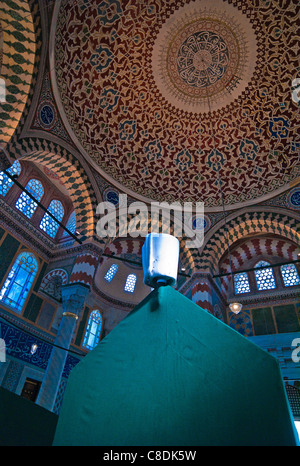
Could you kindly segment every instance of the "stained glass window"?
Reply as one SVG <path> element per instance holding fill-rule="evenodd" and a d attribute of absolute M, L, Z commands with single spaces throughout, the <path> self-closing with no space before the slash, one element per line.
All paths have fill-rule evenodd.
<path fill-rule="evenodd" d="M 21 252 L 18 256 L 10 270 L 0 292 L 0 300 L 5 304 L 11 307 L 16 311 L 21 312 L 27 296 L 36 274 L 38 270 L 38 263 L 36 257 L 31 252 Z"/>
<path fill-rule="evenodd" d="M 267 268 L 255 271 L 255 275 L 257 284 L 257 287 L 259 291 L 263 290 L 267 290 L 276 288 L 276 284 L 272 268 L 270 267 L 271 268 Z M 265 261 L 259 261 L 255 266 L 256 267 L 254 268 L 271 265 L 267 262 Z"/>
<path fill-rule="evenodd" d="M 124 289 L 125 292 L 128 292 L 133 293 L 135 288 L 137 278 L 135 274 L 131 274 L 127 277 Z"/>
<path fill-rule="evenodd" d="M 283 278 L 284 284 L 284 286 L 289 286 L 298 285 L 300 284 L 300 280 L 299 275 L 296 268 L 294 264 L 286 264 L 281 266 L 281 273 Z"/>
<path fill-rule="evenodd" d="M 234 285 L 235 293 L 238 294 L 242 293 L 246 293 L 250 292 L 250 286 L 249 282 L 248 275 L 246 272 L 242 272 L 234 275 Z"/>
<path fill-rule="evenodd" d="M 0 172 L 0 194 L 4 197 L 14 183 L 4 172 Z M 16 160 L 11 167 L 7 170 L 12 176 L 15 175 L 19 175 L 21 171 L 21 167 L 20 163 Z"/>
<path fill-rule="evenodd" d="M 19 210 L 25 215 L 29 218 L 31 218 L 36 209 L 38 204 L 34 200 L 29 197 L 27 193 L 24 192 L 23 191 L 16 202 L 15 207 Z M 25 189 L 31 193 L 37 201 L 40 201 L 43 195 L 44 191 L 42 184 L 39 180 L 31 179 L 26 185 Z"/>
<path fill-rule="evenodd" d="M 75 234 L 76 230 L 76 218 L 75 211 L 73 211 L 70 216 L 66 225 L 66 227 L 71 233 Z M 63 236 L 64 237 L 68 236 L 68 234 L 64 229 Z"/>
<path fill-rule="evenodd" d="M 116 264 L 112 264 L 108 271 L 106 273 L 104 277 L 104 279 L 108 281 L 108 282 L 112 282 L 111 281 L 115 275 L 118 269 L 118 265 Z"/>
<path fill-rule="evenodd" d="M 54 238 L 56 234 L 59 227 L 59 224 L 46 212 L 43 217 L 40 224 L 40 228 L 44 231 L 52 238 Z M 58 200 L 52 200 L 49 205 L 48 210 L 52 215 L 54 215 L 57 220 L 61 222 L 62 219 L 64 215 L 64 209 L 62 203 Z"/>
<path fill-rule="evenodd" d="M 98 344 L 100 337 L 102 325 L 102 318 L 101 314 L 98 310 L 94 310 L 90 314 L 84 337 L 83 343 L 83 347 L 89 349 L 87 350 L 91 350 Z"/>

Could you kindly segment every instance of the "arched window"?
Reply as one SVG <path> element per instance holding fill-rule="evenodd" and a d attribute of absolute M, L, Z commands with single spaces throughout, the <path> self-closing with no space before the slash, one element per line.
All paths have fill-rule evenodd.
<path fill-rule="evenodd" d="M 104 277 L 104 279 L 108 281 L 108 282 L 112 282 L 111 281 L 115 275 L 118 269 L 118 265 L 116 264 L 112 264 L 108 271 L 106 273 Z"/>
<path fill-rule="evenodd" d="M 66 225 L 66 227 L 71 233 L 75 234 L 76 230 L 76 218 L 75 211 L 73 211 L 69 217 L 68 221 Z M 63 235 L 61 236 L 65 237 L 68 236 L 68 233 L 64 230 Z"/>
<path fill-rule="evenodd" d="M 38 270 L 38 263 L 36 257 L 31 252 L 21 252 L 18 256 L 11 269 L 0 292 L 0 300 L 5 304 L 17 311 L 21 312 L 27 296 L 36 274 Z"/>
<path fill-rule="evenodd" d="M 0 194 L 4 197 L 14 183 L 4 172 L 0 172 Z M 21 171 L 21 167 L 20 163 L 16 160 L 11 167 L 7 170 L 12 176 L 15 175 L 19 175 Z"/>
<path fill-rule="evenodd" d="M 125 292 L 128 292 L 133 293 L 135 288 L 137 278 L 135 274 L 131 274 L 127 277 L 124 289 Z"/>
<path fill-rule="evenodd" d="M 40 224 L 40 228 L 44 231 L 52 238 L 54 238 L 56 234 L 59 227 L 59 224 L 46 212 L 43 217 Z M 48 210 L 60 223 L 64 215 L 64 209 L 62 203 L 58 200 L 52 200 L 49 205 Z"/>
<path fill-rule="evenodd" d="M 246 293 L 250 292 L 250 286 L 249 282 L 248 275 L 246 272 L 242 272 L 234 275 L 234 285 L 235 293 L 237 294 Z"/>
<path fill-rule="evenodd" d="M 87 350 L 92 350 L 98 343 L 100 338 L 102 325 L 102 318 L 101 314 L 98 310 L 94 310 L 90 314 L 84 337 L 83 343 L 83 347 L 89 349 Z"/>
<path fill-rule="evenodd" d="M 294 264 L 286 264 L 281 266 L 281 268 L 280 268 L 284 283 L 284 286 L 289 286 L 298 285 L 300 284 L 300 280 L 299 275 L 296 268 Z"/>
<path fill-rule="evenodd" d="M 27 193 L 24 192 L 23 191 L 16 202 L 15 207 L 19 210 L 25 215 L 29 218 L 31 218 L 36 209 L 38 204 L 34 200 L 29 197 Z M 37 201 L 40 201 L 43 195 L 44 191 L 42 184 L 39 180 L 31 179 L 26 185 L 25 189 L 31 193 Z"/>
<path fill-rule="evenodd" d="M 276 288 L 276 284 L 272 268 L 271 267 L 269 268 L 261 269 L 255 271 L 255 276 L 258 290 L 260 291 L 263 290 L 267 290 Z M 268 262 L 264 261 L 259 261 L 255 266 L 255 268 L 271 265 Z"/>

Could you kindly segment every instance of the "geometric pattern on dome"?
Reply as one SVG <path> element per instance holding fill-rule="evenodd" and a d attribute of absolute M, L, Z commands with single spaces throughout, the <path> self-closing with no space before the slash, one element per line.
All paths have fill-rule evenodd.
<path fill-rule="evenodd" d="M 155 38 L 152 55 L 152 62 L 154 78 L 157 85 L 162 94 L 175 106 L 185 111 L 197 112 L 202 113 L 208 110 L 208 96 L 210 99 L 210 105 L 213 110 L 226 106 L 240 94 L 251 79 L 253 74 L 257 47 L 255 34 L 251 23 L 245 15 L 231 5 L 224 4 L 223 0 L 216 0 L 212 2 L 204 0 L 198 2 L 190 2 L 178 9 L 164 24 Z"/>
<path fill-rule="evenodd" d="M 190 1 L 178 0 L 154 2 L 112 1 L 74 3 L 69 9 L 69 2 L 62 0 L 57 22 L 55 52 L 55 66 L 56 80 L 64 113 L 83 153 L 103 175 L 120 184 L 126 189 L 149 199 L 171 202 L 175 201 L 204 202 L 207 209 L 222 206 L 217 178 L 219 170 L 225 205 L 252 202 L 259 197 L 268 195 L 294 181 L 300 174 L 296 141 L 297 135 L 297 107 L 291 98 L 290 85 L 297 67 L 296 39 L 294 31 L 297 27 L 297 0 L 288 0 L 281 9 L 277 2 L 241 0 Z M 184 73 L 186 63 L 192 63 L 188 73 Z M 208 95 L 211 103 L 211 113 L 207 106 Z M 216 80 L 212 81 L 214 70 Z"/>
<path fill-rule="evenodd" d="M 207 31 L 201 31 L 193 34 L 186 39 L 179 49 L 177 59 L 177 68 L 180 78 L 185 82 L 191 86 L 199 88 L 210 86 L 222 78 L 227 68 L 229 60 L 229 50 L 224 40 L 218 34 Z"/>

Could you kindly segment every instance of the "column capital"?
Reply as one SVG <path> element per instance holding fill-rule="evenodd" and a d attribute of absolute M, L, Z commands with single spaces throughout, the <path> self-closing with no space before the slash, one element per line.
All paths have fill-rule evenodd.
<path fill-rule="evenodd" d="M 89 292 L 90 287 L 84 284 L 80 283 L 71 284 L 65 285 L 61 287 L 62 301 L 63 306 L 64 310 L 64 313 L 68 313 L 74 314 L 78 316 L 82 309 L 86 298 Z"/>
<path fill-rule="evenodd" d="M 71 317 L 76 319 L 74 320 L 78 320 L 78 315 L 74 313 L 66 311 L 67 312 L 63 312 L 63 316 L 67 317 Z"/>

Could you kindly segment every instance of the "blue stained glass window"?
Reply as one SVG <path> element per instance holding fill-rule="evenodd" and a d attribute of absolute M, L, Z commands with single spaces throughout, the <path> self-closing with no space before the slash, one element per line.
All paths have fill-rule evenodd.
<path fill-rule="evenodd" d="M 108 282 L 112 282 L 111 281 L 115 275 L 118 269 L 118 265 L 116 264 L 112 264 L 108 271 L 106 273 L 104 277 L 104 279 L 108 281 Z"/>
<path fill-rule="evenodd" d="M 43 217 L 40 224 L 40 228 L 44 231 L 52 238 L 54 238 L 56 234 L 59 227 L 59 224 L 46 212 Z M 48 210 L 60 223 L 64 215 L 64 209 L 62 203 L 58 200 L 52 200 L 49 205 Z"/>
<path fill-rule="evenodd" d="M 128 292 L 133 293 L 135 288 L 137 278 L 135 274 L 131 274 L 127 277 L 124 289 L 125 292 Z"/>
<path fill-rule="evenodd" d="M 76 230 L 76 218 L 75 211 L 73 211 L 70 216 L 67 223 L 66 227 L 71 233 L 75 234 Z M 67 232 L 64 229 L 63 236 L 64 237 L 69 236 Z"/>
<path fill-rule="evenodd" d="M 257 287 L 259 291 L 263 290 L 267 290 L 276 288 L 276 284 L 272 268 L 270 267 L 271 268 L 267 268 L 255 271 L 255 275 L 257 284 Z M 271 265 L 267 262 L 265 261 L 259 261 L 255 266 L 256 267 L 254 268 Z"/>
<path fill-rule="evenodd" d="M 18 256 L 10 270 L 0 292 L 0 300 L 5 304 L 17 311 L 21 312 L 27 296 L 36 274 L 38 270 L 38 263 L 36 257 L 31 252 L 21 252 Z"/>
<path fill-rule="evenodd" d="M 36 209 L 38 204 L 34 200 L 29 197 L 27 193 L 24 192 L 23 191 L 16 202 L 15 207 L 19 210 L 25 215 L 29 218 L 31 218 Z M 37 201 L 40 201 L 43 195 L 44 191 L 42 184 L 39 180 L 31 179 L 26 185 L 25 189 L 31 193 Z"/>
<path fill-rule="evenodd" d="M 246 272 L 242 272 L 234 275 L 234 285 L 235 293 L 237 294 L 246 293 L 250 292 L 250 286 L 249 282 L 248 275 Z"/>
<path fill-rule="evenodd" d="M 83 343 L 83 347 L 89 349 L 87 350 L 92 350 L 98 343 L 100 338 L 102 325 L 102 318 L 101 314 L 98 310 L 94 310 L 90 314 L 84 337 Z"/>
<path fill-rule="evenodd" d="M 300 280 L 299 275 L 296 268 L 294 264 L 286 264 L 281 266 L 281 273 L 283 278 L 284 284 L 284 286 L 289 286 L 298 285 L 300 284 Z"/>
<path fill-rule="evenodd" d="M 4 197 L 14 183 L 4 172 L 0 172 L 0 194 Z M 12 176 L 15 175 L 19 175 L 21 171 L 21 167 L 20 163 L 16 160 L 11 167 L 7 170 Z"/>

